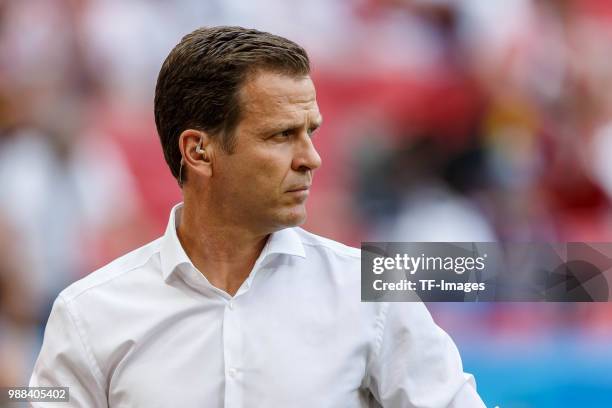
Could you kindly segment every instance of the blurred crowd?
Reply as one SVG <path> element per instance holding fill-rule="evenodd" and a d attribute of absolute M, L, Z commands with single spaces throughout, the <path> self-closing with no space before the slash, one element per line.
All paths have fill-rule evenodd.
<path fill-rule="evenodd" d="M 0 386 L 25 384 L 38 349 L 51 302 L 62 288 L 108 261 L 162 234 L 171 205 L 181 200 L 180 191 L 165 165 L 155 130 L 152 105 L 156 76 L 164 57 L 183 35 L 202 25 L 244 25 L 283 35 L 305 46 L 310 55 L 319 104 L 326 121 L 314 141 L 323 159 L 309 204 L 308 230 L 357 246 L 362 241 L 499 241 L 518 242 L 612 241 L 612 3 L 605 0 L 334 0 L 261 0 L 250 2 L 235 0 L 0 0 Z M 486 305 L 432 305 L 433 312 L 452 330 L 531 335 L 560 327 L 612 340 L 612 308 L 609 304 L 553 305 L 490 304 Z"/>

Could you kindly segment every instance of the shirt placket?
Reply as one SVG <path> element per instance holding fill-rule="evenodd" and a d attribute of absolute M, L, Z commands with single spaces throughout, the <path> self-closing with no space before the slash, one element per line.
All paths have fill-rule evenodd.
<path fill-rule="evenodd" d="M 239 408 L 243 407 L 243 393 L 244 389 L 243 376 L 244 361 L 243 360 L 243 337 L 241 321 L 240 298 L 239 293 L 237 296 L 226 300 L 223 317 L 223 347 L 224 359 L 225 391 L 224 406 L 227 408 Z"/>
<path fill-rule="evenodd" d="M 224 301 L 222 335 L 224 367 L 224 407 L 229 408 L 240 408 L 244 406 L 244 388 L 243 329 L 240 319 L 244 318 L 246 311 L 240 308 L 243 299 L 243 295 L 249 291 L 252 285 L 256 273 L 260 268 L 260 259 L 266 258 L 262 255 L 255 264 L 249 276 L 233 297 L 212 285 L 198 273 L 197 277 L 192 280 L 195 287 L 199 286 L 208 291 L 212 291 Z"/>

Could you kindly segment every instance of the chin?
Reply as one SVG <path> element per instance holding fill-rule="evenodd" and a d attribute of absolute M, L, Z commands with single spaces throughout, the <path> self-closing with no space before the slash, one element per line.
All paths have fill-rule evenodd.
<path fill-rule="evenodd" d="M 306 219 L 306 213 L 303 209 L 299 211 L 292 211 L 284 216 L 282 220 L 281 219 L 281 224 L 283 228 L 299 226 L 305 223 Z"/>

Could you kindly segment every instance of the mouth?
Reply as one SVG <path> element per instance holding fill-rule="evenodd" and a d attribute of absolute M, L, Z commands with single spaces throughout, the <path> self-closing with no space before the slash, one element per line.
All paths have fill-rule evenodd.
<path fill-rule="evenodd" d="M 286 191 L 287 192 L 289 193 L 306 191 L 306 192 L 310 189 L 310 185 L 304 185 L 306 186 L 301 186 L 292 188 Z"/>
<path fill-rule="evenodd" d="M 303 203 L 307 198 L 309 194 L 310 185 L 302 185 L 304 186 L 300 186 L 294 187 L 286 191 L 286 194 L 293 199 L 297 200 L 299 203 Z"/>

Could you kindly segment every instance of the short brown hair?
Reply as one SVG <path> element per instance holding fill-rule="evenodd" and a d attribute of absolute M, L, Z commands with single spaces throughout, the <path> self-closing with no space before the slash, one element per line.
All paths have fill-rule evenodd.
<path fill-rule="evenodd" d="M 183 37 L 169 54 L 161 67 L 156 86 L 154 105 L 155 121 L 166 161 L 174 177 L 178 180 L 182 158 L 178 142 L 179 135 L 186 129 L 196 129 L 205 131 L 213 137 L 218 137 L 221 145 L 230 154 L 234 145 L 234 131 L 240 119 L 241 113 L 239 91 L 249 75 L 259 70 L 266 70 L 294 76 L 308 75 L 310 71 L 309 59 L 304 49 L 288 39 L 265 32 L 233 26 L 201 27 Z"/>

